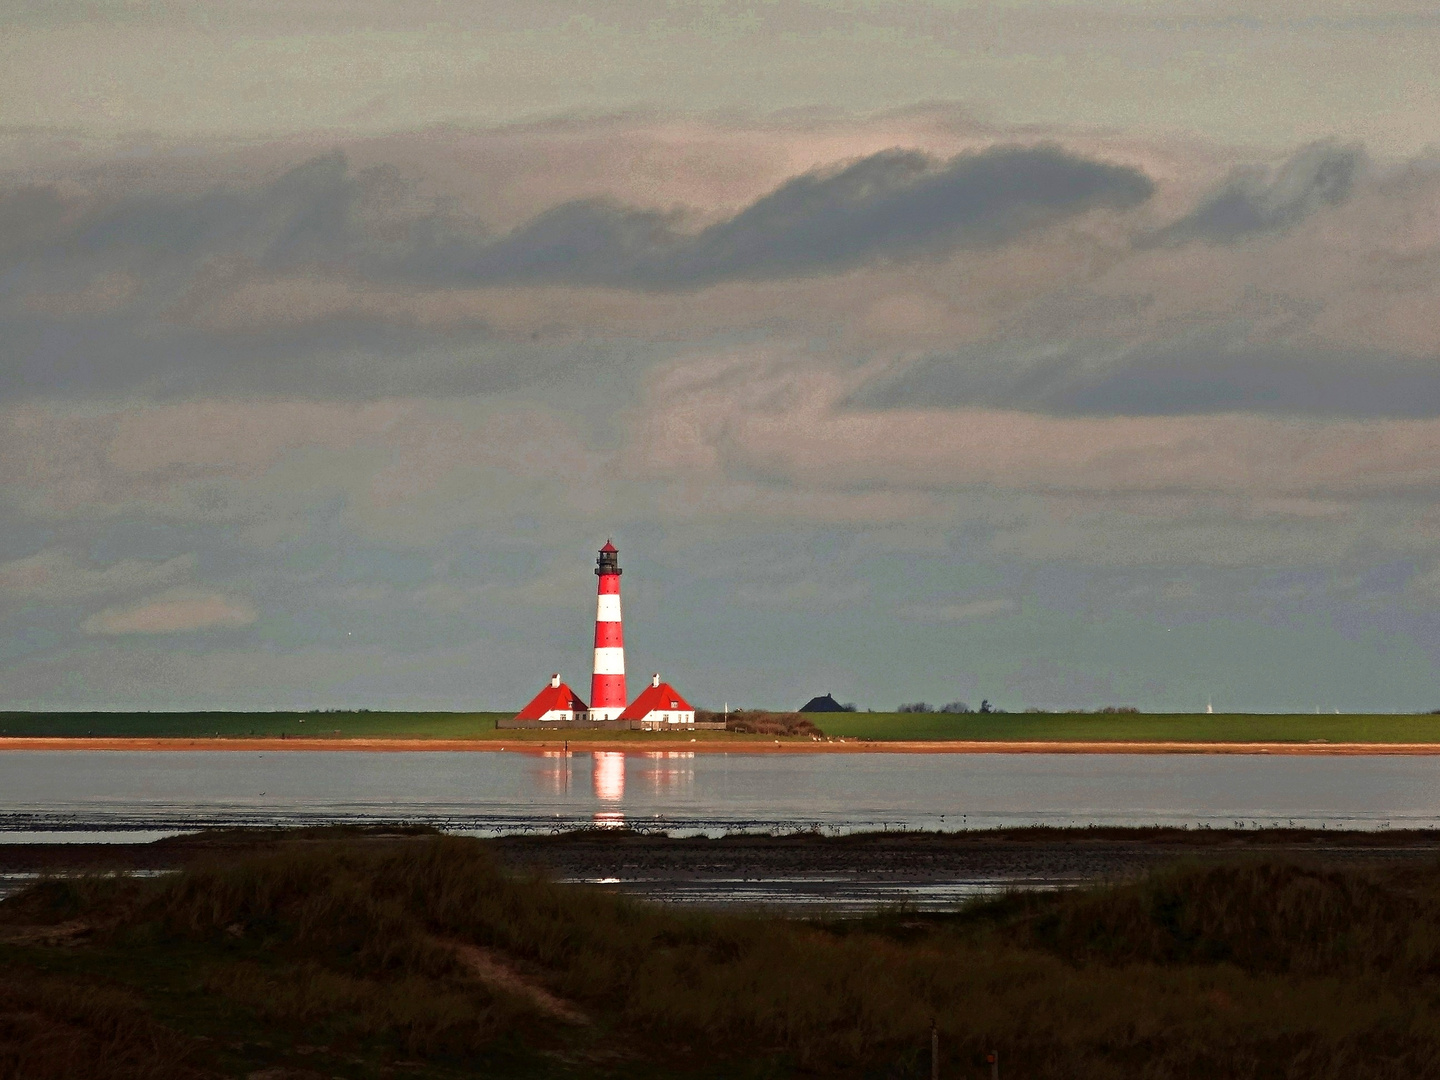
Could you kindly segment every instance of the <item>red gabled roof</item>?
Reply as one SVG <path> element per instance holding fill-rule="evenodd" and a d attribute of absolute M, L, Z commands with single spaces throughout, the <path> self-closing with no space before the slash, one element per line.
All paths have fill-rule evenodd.
<path fill-rule="evenodd" d="M 613 544 L 612 540 L 607 540 L 607 543 L 599 550 L 603 553 L 615 553 L 619 551 Z"/>
<path fill-rule="evenodd" d="M 588 706 L 563 682 L 556 686 L 546 685 L 539 694 L 516 715 L 516 720 L 537 720 L 545 713 L 553 710 L 570 711 L 586 711 Z"/>
<path fill-rule="evenodd" d="M 649 685 L 627 708 L 618 719 L 623 720 L 640 720 L 653 711 L 693 711 L 693 707 L 668 683 L 662 682 L 658 685 Z"/>

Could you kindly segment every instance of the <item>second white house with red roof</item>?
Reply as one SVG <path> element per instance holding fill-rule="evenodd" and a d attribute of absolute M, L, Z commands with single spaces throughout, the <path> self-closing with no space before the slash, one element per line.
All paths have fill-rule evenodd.
<path fill-rule="evenodd" d="M 650 684 L 626 709 L 618 719 L 622 721 L 638 722 L 647 727 L 660 727 L 674 725 L 695 725 L 695 710 L 670 684 L 661 681 L 660 675 L 656 672 L 652 677 Z"/>

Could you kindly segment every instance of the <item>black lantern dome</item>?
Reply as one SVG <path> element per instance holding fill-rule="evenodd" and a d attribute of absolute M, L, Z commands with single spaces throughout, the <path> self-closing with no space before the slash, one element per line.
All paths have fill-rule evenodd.
<path fill-rule="evenodd" d="M 614 546 L 612 541 L 608 540 L 606 545 L 600 550 L 595 571 L 597 576 L 620 575 L 624 572 L 618 567 L 618 549 Z"/>

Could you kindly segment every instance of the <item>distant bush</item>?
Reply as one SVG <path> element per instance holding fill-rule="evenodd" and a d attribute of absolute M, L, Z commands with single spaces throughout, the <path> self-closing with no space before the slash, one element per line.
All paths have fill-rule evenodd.
<path fill-rule="evenodd" d="M 962 701 L 954 701 L 941 706 L 940 713 L 955 714 L 963 714 L 973 712 L 968 704 Z"/>
<path fill-rule="evenodd" d="M 823 737 L 824 733 L 807 715 L 796 712 L 776 713 L 757 710 L 743 710 L 726 714 L 697 712 L 696 719 L 701 722 L 712 722 L 723 721 L 726 725 L 726 730 L 739 733 L 769 735 Z"/>
<path fill-rule="evenodd" d="M 1095 711 L 1101 714 L 1138 714 L 1139 711 L 1137 707 L 1129 706 L 1106 706 Z"/>
<path fill-rule="evenodd" d="M 935 711 L 930 705 L 924 702 L 917 702 L 913 703 L 902 704 L 895 710 L 899 713 L 930 713 Z"/>

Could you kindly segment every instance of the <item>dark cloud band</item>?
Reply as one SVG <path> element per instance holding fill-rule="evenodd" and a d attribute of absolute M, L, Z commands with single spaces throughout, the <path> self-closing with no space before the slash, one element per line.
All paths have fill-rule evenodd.
<path fill-rule="evenodd" d="M 33 188 L 0 200 L 0 228 L 10 228 L 13 250 L 31 259 L 71 261 L 172 263 L 219 256 L 241 257 L 265 267 L 339 263 L 366 276 L 458 284 L 557 282 L 651 289 L 698 287 L 727 280 L 764 280 L 842 271 L 858 266 L 1005 243 L 1037 226 L 1096 207 L 1124 209 L 1149 199 L 1154 184 L 1140 171 L 1044 147 L 999 147 L 942 161 L 918 152 L 895 150 L 875 154 L 841 168 L 799 175 L 730 218 L 694 234 L 681 230 L 673 215 L 598 199 L 560 204 L 502 238 L 492 237 L 474 223 L 453 223 L 434 213 L 405 217 L 393 174 L 381 169 L 353 173 L 339 152 L 307 162 L 267 185 L 245 190 L 222 188 L 195 197 L 136 195 L 70 220 L 53 191 Z"/>
<path fill-rule="evenodd" d="M 1177 415 L 1234 412 L 1325 417 L 1426 418 L 1440 416 L 1440 358 L 1404 356 L 1380 351 L 1309 347 L 1286 343 L 1254 344 L 1236 333 L 1123 346 L 1098 343 L 1058 345 L 1008 343 L 978 346 L 929 358 L 855 396 L 852 403 L 869 407 L 950 407 L 983 406 L 1023 409 L 1059 415 L 1130 416 Z"/>
<path fill-rule="evenodd" d="M 481 244 L 458 241 L 440 249 L 415 252 L 403 267 L 408 276 L 472 283 L 564 282 L 654 289 L 699 287 L 727 280 L 767 280 L 841 271 L 868 264 L 941 254 L 955 249 L 1000 245 L 1040 225 L 1096 207 L 1128 209 L 1150 198 L 1154 184 L 1140 171 L 1072 155 L 1054 146 L 1001 147 L 940 162 L 921 153 L 893 150 L 870 156 L 839 170 L 798 176 L 731 218 L 691 235 L 678 231 L 668 216 L 602 201 L 575 202 L 558 207 L 500 240 Z"/>

